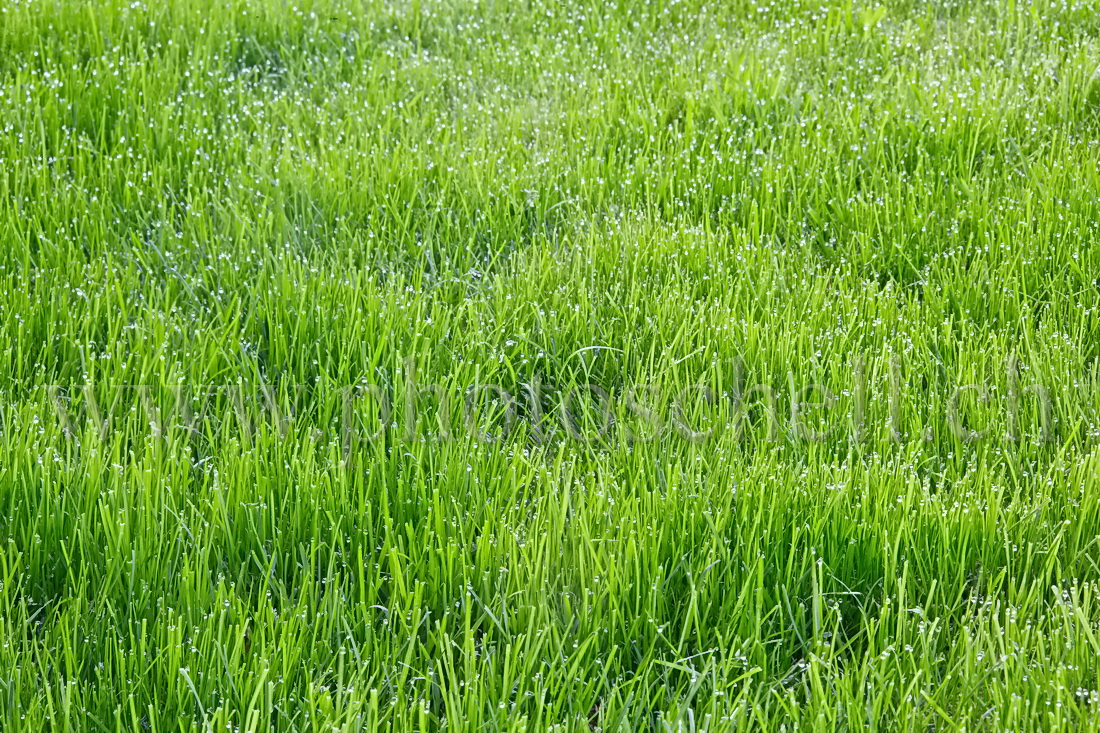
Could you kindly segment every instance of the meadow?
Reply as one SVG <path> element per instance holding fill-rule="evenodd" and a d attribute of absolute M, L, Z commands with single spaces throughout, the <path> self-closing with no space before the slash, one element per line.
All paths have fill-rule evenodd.
<path fill-rule="evenodd" d="M 7 731 L 364 731 L 1086 730 L 1100 728 L 1100 4 L 1094 0 L 669 0 L 612 2 L 391 0 L 0 0 L 0 729 Z"/>

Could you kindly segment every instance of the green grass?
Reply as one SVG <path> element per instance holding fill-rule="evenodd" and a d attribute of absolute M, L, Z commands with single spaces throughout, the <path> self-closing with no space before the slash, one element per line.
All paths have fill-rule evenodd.
<path fill-rule="evenodd" d="M 0 0 L 0 730 L 405 730 L 1100 729 L 1100 2 L 633 2 L 605 3 L 324 0 L 104 2 Z"/>

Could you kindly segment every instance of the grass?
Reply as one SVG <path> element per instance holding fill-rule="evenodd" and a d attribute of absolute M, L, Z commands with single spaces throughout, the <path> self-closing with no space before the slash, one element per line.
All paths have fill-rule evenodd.
<path fill-rule="evenodd" d="M 0 0 L 0 728 L 7 730 L 621 730 L 860 729 L 1075 730 L 1100 728 L 1100 75 L 1100 6 L 1095 2 L 633 2 L 603 3 L 327 0 L 146 3 Z"/>

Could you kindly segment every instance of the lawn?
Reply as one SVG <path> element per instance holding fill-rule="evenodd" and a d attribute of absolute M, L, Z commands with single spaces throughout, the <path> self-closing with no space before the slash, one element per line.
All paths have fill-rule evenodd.
<path fill-rule="evenodd" d="M 0 0 L 0 729 L 7 731 L 359 731 L 1083 730 L 1100 726 L 1100 1 L 644 1 L 294 0 L 163 1 Z"/>

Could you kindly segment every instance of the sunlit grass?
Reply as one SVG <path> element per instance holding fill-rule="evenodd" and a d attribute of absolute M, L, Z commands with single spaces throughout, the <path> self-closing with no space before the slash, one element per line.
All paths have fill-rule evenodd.
<path fill-rule="evenodd" d="M 644 3 L 298 1 L 107 3 L 0 1 L 0 730 L 662 730 L 928 728 L 1079 730 L 1100 725 L 1100 373 L 1100 6 L 1096 2 Z"/>

